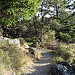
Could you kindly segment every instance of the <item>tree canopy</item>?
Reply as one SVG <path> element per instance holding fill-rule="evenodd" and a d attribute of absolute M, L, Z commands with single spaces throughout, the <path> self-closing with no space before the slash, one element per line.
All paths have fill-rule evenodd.
<path fill-rule="evenodd" d="M 37 11 L 37 9 L 41 1 L 42 0 L 0 0 L 0 23 L 1 27 L 3 25 L 9 26 L 16 25 L 18 21 L 19 23 L 21 20 L 25 20 L 29 19 L 34 16 Z"/>
<path fill-rule="evenodd" d="M 11 1 L 7 0 L 0 0 L 0 26 L 14 26 L 14 28 L 10 28 L 10 30 L 8 29 L 2 29 L 7 32 L 8 32 L 14 36 L 14 34 L 21 34 L 21 36 L 25 38 L 26 37 L 30 37 L 30 39 L 33 35 L 34 37 L 34 38 L 38 39 L 43 40 L 43 36 L 47 33 L 51 31 L 49 30 L 53 30 L 55 31 L 56 39 L 62 40 L 66 42 L 70 42 L 75 40 L 75 33 L 74 35 L 75 29 L 75 11 L 74 13 L 75 5 L 75 1 L 73 0 L 9 0 Z M 35 14 L 37 13 L 38 15 Z"/>

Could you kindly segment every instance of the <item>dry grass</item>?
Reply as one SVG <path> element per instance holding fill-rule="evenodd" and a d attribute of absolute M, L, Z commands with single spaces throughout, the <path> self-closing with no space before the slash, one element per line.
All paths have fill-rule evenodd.
<path fill-rule="evenodd" d="M 36 51 L 38 52 L 35 52 L 35 58 L 39 60 L 42 56 L 40 51 Z"/>
<path fill-rule="evenodd" d="M 3 75 L 13 75 L 14 72 L 18 74 L 16 75 L 20 75 L 23 71 L 24 73 L 24 69 L 23 69 L 25 65 L 26 65 L 26 66 L 31 64 L 32 62 L 32 57 L 30 55 L 34 56 L 33 57 L 33 59 L 40 59 L 41 58 L 41 54 L 40 51 L 34 51 L 34 54 L 30 54 L 29 50 L 24 48 L 23 44 L 25 44 L 21 41 L 22 46 L 21 44 L 21 47 L 19 47 L 14 44 L 8 43 L 8 41 L 6 40 L 2 40 L 0 43 L 0 74 Z"/>
<path fill-rule="evenodd" d="M 43 45 L 48 49 L 55 50 L 58 48 L 58 43 L 56 41 L 50 41 L 52 42 L 47 42 Z"/>
<path fill-rule="evenodd" d="M 31 57 L 30 57 L 24 53 L 25 48 L 23 51 L 22 48 L 19 48 L 14 45 L 15 44 L 10 44 L 6 41 L 2 41 L 1 43 L 0 41 L 0 75 L 12 75 L 13 72 L 15 72 L 19 75 L 21 74 L 22 70 L 22 68 L 26 63 L 31 62 Z M 9 68 L 9 66 L 10 66 L 10 67 Z"/>

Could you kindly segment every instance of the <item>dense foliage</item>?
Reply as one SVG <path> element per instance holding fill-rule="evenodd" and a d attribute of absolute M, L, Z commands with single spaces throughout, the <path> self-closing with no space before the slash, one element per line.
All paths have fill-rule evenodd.
<path fill-rule="evenodd" d="M 42 0 L 34 0 L 36 1 L 30 0 L 9 0 L 11 1 L 7 0 L 0 0 L 0 24 L 1 26 L 4 25 L 10 26 L 15 25 L 22 20 L 29 19 L 34 16 L 41 1 Z"/>
<path fill-rule="evenodd" d="M 28 40 L 26 41 L 44 41 L 44 35 L 50 31 L 50 30 L 54 30 L 55 31 L 55 35 L 56 39 L 59 39 L 59 41 L 70 42 L 74 42 L 75 38 L 75 21 L 74 23 L 75 18 L 73 17 L 75 17 L 74 6 L 74 1 L 68 0 L 55 0 L 57 1 L 51 0 L 40 0 L 42 1 L 37 0 L 33 1 L 34 0 L 16 0 L 18 1 L 13 0 L 9 1 L 5 0 L 6 1 L 1 0 L 0 3 L 1 3 L 0 8 L 0 12 L 1 10 L 0 15 L 0 24 L 2 27 L 4 33 L 3 34 L 4 37 L 22 37 L 26 39 Z M 5 26 L 9 26 L 9 28 L 7 27 Z M 36 13 L 37 11 L 37 15 Z M 71 9 L 72 8 L 74 9 Z"/>

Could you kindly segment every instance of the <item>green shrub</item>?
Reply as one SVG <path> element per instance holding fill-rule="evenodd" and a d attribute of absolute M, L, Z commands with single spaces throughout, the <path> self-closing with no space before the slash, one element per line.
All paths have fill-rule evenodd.
<path fill-rule="evenodd" d="M 70 42 L 71 38 L 71 36 L 67 33 L 60 32 L 59 34 L 62 41 L 66 42 Z"/>
<path fill-rule="evenodd" d="M 45 36 L 43 36 L 45 41 L 49 42 L 50 41 L 54 41 L 55 39 L 55 31 L 48 30 L 50 31 L 46 32 L 47 33 L 43 35 Z"/>
<path fill-rule="evenodd" d="M 55 53 L 56 57 L 60 58 L 59 57 L 64 59 L 64 61 L 66 61 L 70 63 L 70 64 L 75 60 L 74 56 L 75 58 L 75 50 L 73 49 L 68 45 L 64 43 L 62 44 L 61 42 L 58 48 L 58 51 L 57 49 Z M 57 58 L 57 60 L 58 60 L 58 59 Z"/>

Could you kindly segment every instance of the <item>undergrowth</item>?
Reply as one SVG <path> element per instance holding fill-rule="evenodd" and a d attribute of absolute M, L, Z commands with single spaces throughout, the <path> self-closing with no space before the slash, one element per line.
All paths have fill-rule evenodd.
<path fill-rule="evenodd" d="M 13 44 L 10 44 L 6 42 L 8 41 L 3 41 L 1 42 L 0 43 L 0 75 L 12 75 L 14 72 L 18 75 L 20 75 L 22 71 L 22 67 L 29 61 L 31 60 L 31 58 L 25 54 L 21 48 L 19 48 Z M 6 72 L 10 71 L 9 72 L 9 73 Z"/>
<path fill-rule="evenodd" d="M 75 59 L 75 49 L 72 47 L 75 47 L 75 45 L 74 44 L 70 44 L 60 43 L 57 50 L 55 50 L 52 52 L 56 55 L 55 56 L 53 60 L 53 63 L 65 61 L 71 64 L 74 63 Z"/>

